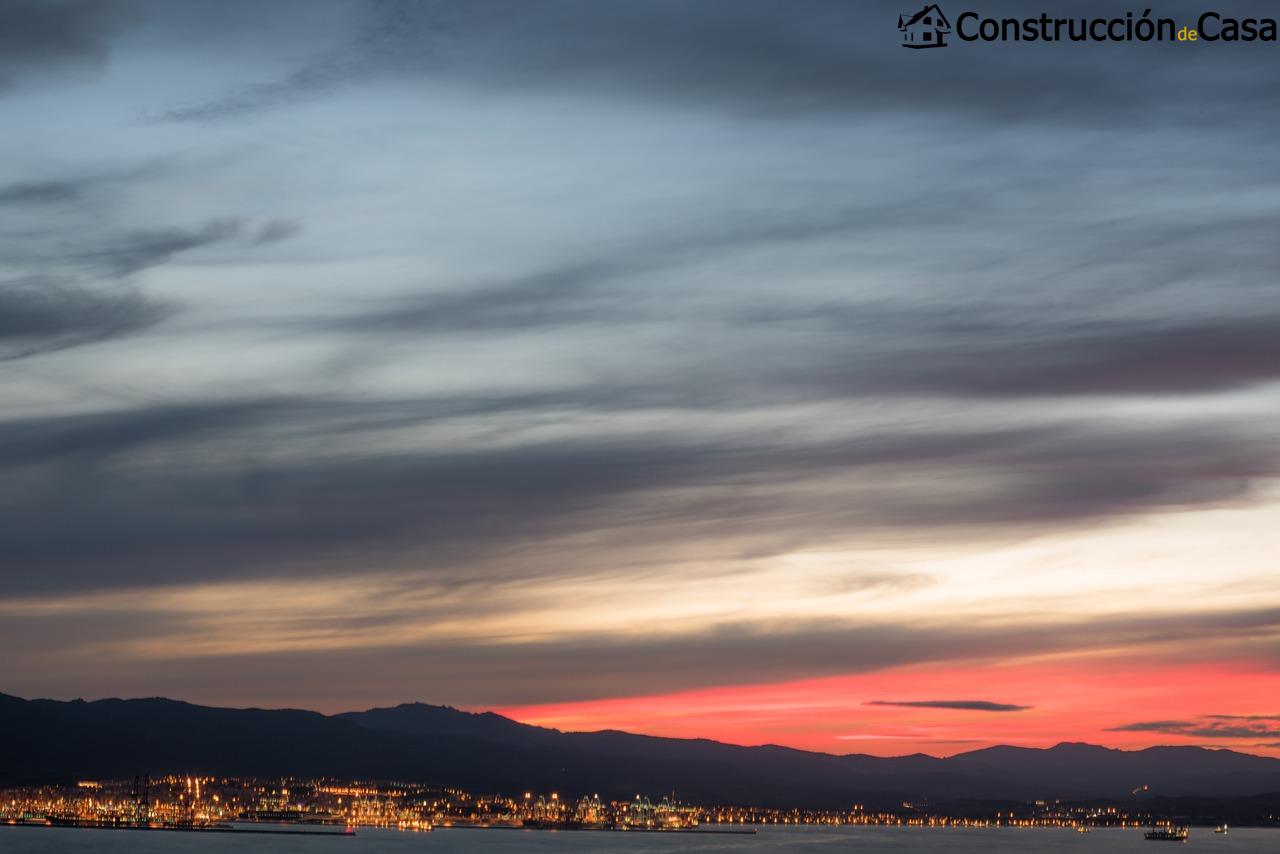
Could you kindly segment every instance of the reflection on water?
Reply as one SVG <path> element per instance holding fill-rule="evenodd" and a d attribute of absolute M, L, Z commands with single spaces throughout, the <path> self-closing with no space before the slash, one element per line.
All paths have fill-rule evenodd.
<path fill-rule="evenodd" d="M 1098 830 L 1084 835 L 1065 829 L 1014 830 L 1008 829 L 963 830 L 881 827 L 837 828 L 764 828 L 756 835 L 681 834 L 463 829 L 441 828 L 429 833 L 410 833 L 362 828 L 355 837 L 283 836 L 115 831 L 29 827 L 0 827 L 0 852 L 7 854 L 54 854 L 86 852 L 97 854 L 172 853 L 308 854 L 398 854 L 402 852 L 454 852 L 466 854 L 485 852 L 571 852 L 578 854 L 646 852 L 756 852 L 770 854 L 852 851 L 882 854 L 1009 852 L 1147 852 L 1167 850 L 1170 844 L 1144 841 L 1140 830 Z M 1232 829 L 1229 835 L 1214 835 L 1211 828 L 1194 828 L 1189 842 L 1176 850 L 1189 854 L 1196 851 L 1271 854 L 1280 851 L 1280 830 Z"/>

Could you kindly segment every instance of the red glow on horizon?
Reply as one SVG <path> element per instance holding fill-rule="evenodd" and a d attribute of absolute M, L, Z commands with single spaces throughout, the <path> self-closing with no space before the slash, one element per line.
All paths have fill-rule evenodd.
<path fill-rule="evenodd" d="M 1280 716 L 1280 674 L 1252 666 L 1190 665 L 1082 664 L 1078 663 L 902 669 L 852 676 L 716 688 L 660 695 L 495 709 L 498 713 L 528 723 L 566 730 L 616 729 L 658 736 L 713 739 L 738 744 L 770 743 L 825 752 L 897 755 L 918 752 L 947 755 L 999 744 L 1046 747 L 1068 740 L 1134 750 L 1160 744 L 1199 745 L 1280 757 L 1280 737 L 1265 732 L 1280 727 L 1280 720 L 1251 724 L 1262 732 L 1246 737 L 1220 737 L 1223 721 L 1206 716 Z M 941 701 L 987 701 L 1030 708 L 1000 712 L 869 704 L 876 702 Z M 1156 722 L 1189 724 L 1183 730 L 1124 730 L 1117 727 Z"/>

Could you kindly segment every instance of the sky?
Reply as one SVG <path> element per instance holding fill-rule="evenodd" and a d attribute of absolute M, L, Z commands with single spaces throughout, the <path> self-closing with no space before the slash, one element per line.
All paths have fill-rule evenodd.
<path fill-rule="evenodd" d="M 216 705 L 352 710 L 413 700 L 487 710 L 562 729 L 616 729 L 849 753 L 947 755 L 996 743 L 1198 744 L 1280 756 L 1280 156 L 1275 44 L 953 44 L 945 50 L 901 50 L 895 4 L 836 0 L 478 0 L 474 2 L 0 2 L 0 691 L 26 697 L 167 696 Z M 1126 12 L 1115 4 L 1071 3 L 1072 14 Z M 1193 20 L 1200 8 L 1170 3 L 1156 13 Z M 972 7 L 992 17 L 1028 7 L 992 2 Z"/>

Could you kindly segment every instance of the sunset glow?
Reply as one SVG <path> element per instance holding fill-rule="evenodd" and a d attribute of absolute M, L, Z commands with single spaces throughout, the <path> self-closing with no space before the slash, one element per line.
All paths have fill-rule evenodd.
<path fill-rule="evenodd" d="M 1280 756 L 1280 714 L 1276 713 L 1275 697 L 1280 696 L 1280 675 L 1232 664 L 1142 667 L 1131 661 L 1101 660 L 1073 663 L 941 668 L 912 668 L 858 676 L 685 692 L 678 694 L 558 705 L 507 708 L 499 711 L 519 720 L 565 730 L 615 729 L 680 738 L 708 737 L 740 744 L 773 743 L 832 753 L 865 753 L 888 756 L 918 752 L 943 756 L 999 744 L 1044 748 L 1066 740 L 1134 750 L 1156 744 L 1192 744 Z M 962 701 L 976 697 L 1024 709 L 997 711 L 911 707 L 912 702 Z M 1142 713 L 1159 715 L 1158 721 L 1140 720 Z"/>

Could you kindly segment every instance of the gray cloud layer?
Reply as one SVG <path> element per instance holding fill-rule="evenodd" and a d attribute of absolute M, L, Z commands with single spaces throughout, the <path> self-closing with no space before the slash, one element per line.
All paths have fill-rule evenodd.
<path fill-rule="evenodd" d="M 148 327 L 162 320 L 169 313 L 165 305 L 146 299 L 131 290 L 95 291 L 51 281 L 34 280 L 14 283 L 0 283 L 0 360 L 22 357 L 126 334 Z"/>
<path fill-rule="evenodd" d="M 345 564 L 324 557 L 371 549 L 414 556 L 415 565 L 451 576 L 524 571 L 492 560 L 492 553 L 531 549 L 546 540 L 588 530 L 613 540 L 620 559 L 637 540 L 684 541 L 725 558 L 739 551 L 782 552 L 798 537 L 822 541 L 833 531 L 1000 526 L 1056 526 L 1064 522 L 1247 498 L 1254 479 L 1275 470 L 1261 466 L 1273 436 L 1244 423 L 1232 431 L 1095 429 L 1083 425 L 995 431 L 868 435 L 824 442 L 702 441 L 641 435 L 533 442 L 486 450 L 405 449 L 395 452 L 360 451 L 387 423 L 404 430 L 507 409 L 506 417 L 535 418 L 542 409 L 537 400 L 444 402 L 237 401 L 8 422 L 0 426 L 0 463 L 9 473 L 0 487 L 0 547 L 8 590 L 206 581 L 260 573 L 338 572 Z M 565 567 L 587 568 L 596 558 L 594 548 L 564 554 Z M 610 403 L 587 397 L 561 404 L 602 414 Z M 953 486 L 935 476 L 948 469 L 964 472 Z M 347 450 L 336 459 L 321 453 L 336 440 Z M 828 480 L 836 473 L 848 480 L 833 493 Z M 271 451 L 284 443 L 293 449 L 287 457 Z"/>
<path fill-rule="evenodd" d="M 536 94 L 567 91 L 602 100 L 623 98 L 637 102 L 779 120 L 799 114 L 834 114 L 872 110 L 938 110 L 981 121 L 1006 123 L 1037 122 L 1096 125 L 1131 119 L 1178 124 L 1200 120 L 1167 95 L 1227 85 L 1241 101 L 1270 101 L 1273 97 L 1248 66 L 1261 61 L 1259 45 L 1238 45 L 1231 56 L 1201 51 L 1190 68 L 1176 45 L 1040 45 L 1019 51 L 1014 74 L 1008 50 L 974 49 L 922 53 L 909 64 L 901 63 L 894 25 L 901 6 L 887 2 L 850 4 L 834 0 L 803 0 L 783 8 L 768 0 L 735 2 L 731 15 L 716 4 L 689 4 L 671 0 L 618 0 L 607 4 L 558 0 L 531 5 L 513 0 L 484 0 L 469 4 L 385 2 L 369 6 L 369 17 L 348 42 L 330 47 L 288 73 L 210 100 L 173 108 L 164 114 L 169 120 L 204 121 L 241 117 L 319 97 L 344 87 L 392 79 L 443 80 L 480 90 Z M 1168 3 L 1159 13 L 1192 24 L 1202 8 L 1191 2 Z M 993 1 L 981 11 L 991 17 L 1028 15 L 1025 5 Z M 1072 16 L 1116 15 L 1116 8 L 1103 2 L 1073 5 Z M 1214 106 L 1214 119 L 1257 126 L 1256 116 Z M 1246 3 L 1231 11 L 1239 16 L 1266 14 L 1266 4 Z"/>
<path fill-rule="evenodd" d="M 237 243 L 253 249 L 289 239 L 301 231 L 300 223 L 277 218 L 255 225 L 238 218 L 214 218 L 197 227 L 120 228 L 115 224 L 116 210 L 132 191 L 164 177 L 167 168 L 164 163 L 151 162 L 124 169 L 88 171 L 57 179 L 16 182 L 0 185 L 0 248 L 6 252 L 0 266 L 0 359 L 14 359 L 138 333 L 176 313 L 178 302 L 151 297 L 135 284 L 138 275 L 189 252 Z M 6 267 L 12 271 L 10 278 L 1 274 Z"/>
<path fill-rule="evenodd" d="M 942 709 L 969 711 L 998 712 L 1013 712 L 1029 710 L 1029 706 L 978 700 L 939 700 L 917 701 L 888 701 L 878 700 L 869 702 L 865 705 L 913 708 Z"/>
<path fill-rule="evenodd" d="M 7 0 L 0 7 L 0 95 L 25 80 L 53 75 L 81 75 L 101 69 L 108 57 L 111 31 L 118 20 L 122 4 L 97 0 L 76 3 L 59 0 Z"/>
<path fill-rule="evenodd" d="M 1116 727 L 1113 731 L 1134 732 L 1144 732 L 1212 739 L 1251 739 L 1280 736 L 1280 716 L 1252 715 L 1248 716 L 1232 715 L 1204 715 L 1195 720 L 1173 720 L 1143 721 Z"/>
<path fill-rule="evenodd" d="M 42 667 L 28 681 L 34 685 L 77 684 L 86 695 L 145 694 L 156 684 L 170 685 L 183 696 L 205 696 L 208 686 L 234 683 L 235 689 L 218 692 L 249 702 L 288 697 L 342 709 L 376 698 L 416 697 L 479 707 L 636 696 L 649 693 L 878 671 L 903 665 L 1001 660 L 1012 647 L 1029 654 L 1100 651 L 1128 645 L 1165 645 L 1168 658 L 1183 661 L 1196 645 L 1235 643 L 1237 651 L 1268 646 L 1280 630 L 1280 611 L 1261 610 L 1170 616 L 1126 612 L 1104 619 L 1056 620 L 1017 626 L 977 623 L 947 624 L 925 619 L 882 621 L 788 620 L 785 625 L 735 622 L 693 632 L 621 637 L 605 632 L 561 638 L 467 642 L 448 640 L 341 650 L 289 650 L 190 658 L 179 654 L 141 661 L 112 660 L 109 672 L 83 655 L 67 654 L 123 639 L 180 629 L 183 617 L 138 612 L 122 619 L 75 615 L 9 619 L 0 625 L 0 637 L 9 649 Z M 357 631 L 366 625 L 357 614 L 345 623 L 328 617 L 312 626 L 302 616 L 297 629 L 339 633 Z M 47 627 L 57 642 L 30 630 L 36 624 Z M 487 588 L 481 585 L 472 592 L 482 596 Z"/>
<path fill-rule="evenodd" d="M 895 4 L 489 1 L 474 3 L 281 4 L 11 3 L 0 5 L 0 95 L 25 118 L 0 147 L 0 585 L 18 599 L 233 581 L 327 582 L 370 573 L 413 585 L 505 590 L 530 581 L 658 580 L 677 584 L 690 565 L 743 567 L 775 556 L 875 542 L 947 544 L 1079 531 L 1149 515 L 1259 503 L 1279 473 L 1273 399 L 1280 376 L 1280 308 L 1273 58 L 1255 46 L 966 46 L 917 53 L 897 47 Z M 1173 644 L 1198 631 L 1262 657 L 1278 626 L 1262 610 L 1204 617 L 1099 619 L 1007 631 L 902 619 L 774 624 L 754 619 L 685 634 L 581 638 L 213 657 L 189 674 L 167 662 L 120 662 L 117 675 L 150 692 L 240 675 L 266 692 L 275 673 L 296 674 L 294 700 L 338 682 L 391 700 L 395 684 L 450 685 L 452 703 L 538 701 L 551 673 L 565 699 L 758 679 L 784 679 L 1026 650 Z M 156 614 L 22 617 L 9 630 L 21 672 L 90 679 L 76 657 L 83 644 L 163 636 L 182 627 Z M 882 591 L 934 584 L 927 573 L 853 569 L 823 589 Z M 1136 731 L 1257 738 L 1270 722 L 1138 721 Z M 356 630 L 388 617 L 359 613 L 302 631 Z M 1013 711 L 1022 707 L 967 701 L 914 701 L 926 707 Z M 59 659 L 29 642 L 52 633 L 66 641 Z M 461 609 L 404 616 L 404 630 Z"/>

